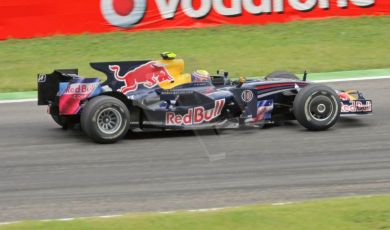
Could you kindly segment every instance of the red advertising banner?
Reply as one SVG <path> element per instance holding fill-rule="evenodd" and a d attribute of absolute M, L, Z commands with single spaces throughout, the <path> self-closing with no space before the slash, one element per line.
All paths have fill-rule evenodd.
<path fill-rule="evenodd" d="M 308 19 L 318 19 L 332 17 L 350 17 L 366 15 L 390 15 L 390 0 L 384 0 L 84 0 L 74 1 L 70 0 L 64 1 L 42 0 L 0 0 L 0 39 L 40 37 L 61 34 L 98 33 L 116 31 L 132 31 L 177 28 L 193 28 L 219 25 L 224 24 L 260 24 L 284 22 Z"/>

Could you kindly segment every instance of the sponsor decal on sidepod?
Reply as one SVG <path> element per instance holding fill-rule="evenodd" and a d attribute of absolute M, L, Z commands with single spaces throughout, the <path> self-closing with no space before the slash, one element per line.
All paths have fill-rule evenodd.
<path fill-rule="evenodd" d="M 252 91 L 250 90 L 244 90 L 241 95 L 241 99 L 245 102 L 247 103 L 251 101 L 252 100 L 254 96 Z"/>
<path fill-rule="evenodd" d="M 182 115 L 181 114 L 177 114 L 174 112 L 167 112 L 165 122 L 167 126 L 179 126 L 186 125 L 184 126 L 198 124 L 204 122 L 210 121 L 219 116 L 225 104 L 225 99 L 220 99 L 215 101 L 214 107 L 208 110 L 207 110 L 202 106 L 195 107 L 191 108 L 188 109 L 186 114 Z"/>

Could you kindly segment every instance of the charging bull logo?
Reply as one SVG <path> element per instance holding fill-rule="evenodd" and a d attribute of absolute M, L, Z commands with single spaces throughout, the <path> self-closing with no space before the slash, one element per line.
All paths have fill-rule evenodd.
<path fill-rule="evenodd" d="M 118 90 L 124 94 L 132 91 L 136 91 L 138 89 L 138 85 L 142 85 L 147 88 L 152 88 L 156 86 L 160 83 L 174 80 L 172 76 L 168 72 L 164 66 L 164 65 L 156 61 L 152 61 L 145 64 L 139 66 L 134 69 L 129 71 L 123 75 L 120 75 L 120 65 L 109 65 L 109 69 L 114 72 L 114 76 L 116 80 L 121 81 L 125 84 Z"/>

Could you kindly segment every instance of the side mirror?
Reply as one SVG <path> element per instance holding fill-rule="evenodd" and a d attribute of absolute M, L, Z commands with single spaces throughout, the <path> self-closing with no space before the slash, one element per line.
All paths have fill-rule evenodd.
<path fill-rule="evenodd" d="M 306 81 L 307 80 L 307 76 L 308 74 L 306 70 L 305 69 L 303 77 L 303 81 Z"/>

